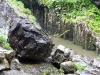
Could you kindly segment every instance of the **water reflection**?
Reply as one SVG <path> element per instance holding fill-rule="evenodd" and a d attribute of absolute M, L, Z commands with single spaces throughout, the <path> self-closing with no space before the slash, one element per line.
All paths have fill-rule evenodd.
<path fill-rule="evenodd" d="M 57 38 L 51 35 L 49 36 L 52 38 L 53 42 L 56 46 L 60 45 L 60 44 L 68 48 L 70 48 L 74 50 L 76 52 L 81 55 L 85 55 L 90 57 L 93 58 L 97 57 L 97 55 L 95 51 L 93 51 L 82 49 L 82 47 L 74 44 L 73 43 L 72 41 L 61 39 L 63 38 Z"/>

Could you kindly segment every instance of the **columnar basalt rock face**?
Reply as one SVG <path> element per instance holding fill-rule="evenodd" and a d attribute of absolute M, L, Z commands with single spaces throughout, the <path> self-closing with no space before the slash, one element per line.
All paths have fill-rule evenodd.
<path fill-rule="evenodd" d="M 93 35 L 93 34 L 88 26 L 85 21 L 81 21 L 81 22 L 76 23 L 76 25 L 74 29 L 73 36 L 73 42 L 78 45 L 82 46 L 83 49 L 94 50 L 96 49 L 96 43 L 95 45 L 96 40 L 97 40 L 95 35 Z"/>
<path fill-rule="evenodd" d="M 73 41 L 75 44 L 83 46 L 82 47 L 82 48 L 90 50 L 96 50 L 96 46 L 97 47 L 95 44 L 97 40 L 98 41 L 96 38 L 96 37 L 95 33 L 92 33 L 90 29 L 86 23 L 87 22 L 82 21 L 75 23 L 71 22 L 67 22 L 66 24 L 66 18 L 65 20 L 57 15 L 60 15 L 56 13 L 55 8 L 54 9 L 50 9 L 46 7 L 43 7 L 43 10 L 37 8 L 41 8 L 41 4 L 40 6 L 39 3 L 35 0 L 28 1 L 22 0 L 25 6 L 25 7 L 29 8 L 33 8 L 33 10 L 32 12 L 36 14 L 34 15 L 39 19 L 37 19 L 40 24 L 44 30 L 45 29 L 48 33 L 50 33 L 54 35 L 62 34 L 63 33 L 67 30 L 70 30 L 63 35 L 60 37 L 64 37 L 65 39 Z M 99 8 L 100 8 L 100 0 L 92 0 L 95 5 Z M 35 7 L 36 10 L 34 10 Z M 44 13 L 41 13 L 42 11 Z M 41 14 L 41 17 L 40 15 Z"/>
<path fill-rule="evenodd" d="M 39 60 L 45 60 L 45 58 L 46 58 L 50 55 L 52 47 L 53 47 L 53 45 L 48 35 L 43 31 L 39 25 L 32 26 L 34 25 L 31 23 L 26 19 L 20 19 L 22 20 L 15 19 L 12 23 L 12 25 L 10 27 L 8 37 L 8 41 L 13 49 L 17 52 L 17 56 L 23 59 L 28 59 L 37 60 L 41 61 Z"/>

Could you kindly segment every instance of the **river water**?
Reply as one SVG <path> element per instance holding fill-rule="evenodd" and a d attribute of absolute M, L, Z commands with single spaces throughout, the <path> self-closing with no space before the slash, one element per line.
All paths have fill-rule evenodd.
<path fill-rule="evenodd" d="M 82 49 L 82 47 L 74 44 L 73 43 L 72 41 L 61 39 L 63 38 L 58 38 L 51 35 L 49 36 L 53 39 L 52 40 L 56 47 L 59 45 L 62 45 L 73 50 L 78 54 L 88 56 L 92 58 L 96 58 L 97 56 L 97 55 L 96 51 L 94 51 Z"/>

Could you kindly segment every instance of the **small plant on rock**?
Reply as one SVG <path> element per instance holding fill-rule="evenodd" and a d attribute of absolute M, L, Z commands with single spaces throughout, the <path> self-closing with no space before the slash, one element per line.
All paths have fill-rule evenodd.
<path fill-rule="evenodd" d="M 86 66 L 75 63 L 75 65 L 78 71 L 79 70 L 83 70 L 87 67 Z"/>
<path fill-rule="evenodd" d="M 0 35 L 0 44 L 4 42 L 6 42 L 6 35 Z"/>
<path fill-rule="evenodd" d="M 2 47 L 8 50 L 12 49 L 11 48 L 9 43 L 8 42 L 4 42 L 2 45 Z"/>
<path fill-rule="evenodd" d="M 7 41 L 7 35 L 0 35 L 0 46 L 1 46 L 6 49 L 9 50 L 11 49 L 10 45 Z"/>

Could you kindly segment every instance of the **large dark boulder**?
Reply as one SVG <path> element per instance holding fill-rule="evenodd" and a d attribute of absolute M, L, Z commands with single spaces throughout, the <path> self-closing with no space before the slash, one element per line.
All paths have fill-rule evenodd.
<path fill-rule="evenodd" d="M 26 19 L 20 19 L 22 20 L 18 19 L 15 19 L 11 24 L 10 28 L 9 29 L 8 37 L 8 41 L 13 49 L 16 51 L 16 56 L 22 59 L 28 59 L 40 61 L 45 60 L 50 54 L 52 50 L 53 46 L 53 45 L 50 38 L 49 37 L 38 24 L 34 22 L 32 23 L 30 23 L 30 21 Z"/>

